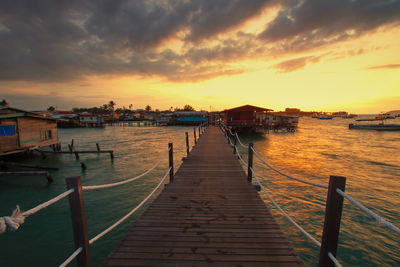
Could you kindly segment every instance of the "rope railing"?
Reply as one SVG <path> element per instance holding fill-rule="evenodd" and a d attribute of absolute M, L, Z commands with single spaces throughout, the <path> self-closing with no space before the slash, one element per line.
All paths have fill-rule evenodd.
<path fill-rule="evenodd" d="M 400 235 L 400 230 L 398 227 L 387 221 L 382 217 L 372 211 L 365 206 L 361 203 L 339 189 L 336 189 L 336 192 L 348 200 L 354 205 L 371 217 L 377 221 L 378 226 L 384 227 L 391 230 Z"/>
<path fill-rule="evenodd" d="M 331 252 L 328 252 L 328 256 L 334 264 L 336 267 L 342 267 L 342 266 Z"/>
<path fill-rule="evenodd" d="M 321 247 L 321 243 L 318 241 L 310 234 L 306 231 L 288 215 L 274 200 L 271 194 L 267 191 L 265 186 L 260 182 L 257 176 L 255 173 L 253 168 L 251 168 L 252 171 L 255 179 L 259 186 L 263 189 L 267 196 L 275 207 L 285 216 L 285 218 L 297 228 L 310 240 L 316 245 L 319 247 Z"/>
<path fill-rule="evenodd" d="M 0 234 L 4 233 L 7 229 L 11 231 L 16 231 L 25 220 L 25 218 L 32 215 L 64 198 L 74 192 L 74 189 L 70 189 L 55 197 L 43 203 L 38 205 L 35 207 L 24 212 L 21 212 L 19 205 L 17 205 L 15 209 L 13 211 L 11 216 L 8 216 L 0 217 Z"/>
<path fill-rule="evenodd" d="M 247 148 L 249 146 L 244 145 L 240 139 L 237 132 L 235 133 L 238 143 L 239 141 L 240 146 L 244 148 Z"/>
<path fill-rule="evenodd" d="M 129 183 L 134 181 L 146 175 L 155 169 L 162 161 L 162 159 L 161 159 L 155 163 L 151 168 L 139 175 L 129 179 L 118 182 L 107 184 L 100 185 L 86 186 L 82 186 L 82 189 L 86 191 L 87 190 L 91 190 L 107 188 L 113 187 Z"/>
<path fill-rule="evenodd" d="M 252 150 L 258 159 L 268 167 L 279 174 L 286 177 L 299 182 L 310 185 L 318 187 L 327 189 L 329 187 L 326 185 L 320 184 L 308 181 L 298 178 L 288 175 L 278 170 L 265 161 L 253 147 Z"/>
<path fill-rule="evenodd" d="M 271 202 L 284 216 L 287 220 L 291 223 L 299 230 L 311 241 L 317 246 L 321 249 L 321 243 L 317 240 L 309 233 L 297 223 L 281 208 L 277 202 L 275 202 L 271 194 L 267 191 L 266 187 L 262 184 L 255 173 L 254 168 L 250 167 L 251 170 L 257 183 L 263 191 L 264 191 Z M 335 265 L 337 267 L 342 267 L 342 266 L 331 252 L 328 252 L 328 256 L 332 261 Z"/>
<path fill-rule="evenodd" d="M 82 252 L 83 249 L 84 248 L 80 247 L 74 251 L 63 263 L 58 266 L 60 267 L 65 267 L 70 263 Z"/>
<path fill-rule="evenodd" d="M 120 219 L 112 225 L 91 239 L 89 240 L 89 244 L 92 244 L 105 235 L 123 222 L 135 212 L 144 205 L 147 201 L 159 188 L 163 183 L 168 175 L 171 168 L 169 168 L 159 183 L 151 193 L 144 199 L 133 209 Z"/>

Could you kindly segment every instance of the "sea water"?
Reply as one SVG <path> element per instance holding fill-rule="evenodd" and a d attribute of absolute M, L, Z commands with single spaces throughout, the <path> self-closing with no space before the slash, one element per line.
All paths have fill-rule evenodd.
<path fill-rule="evenodd" d="M 0 177 L 0 216 L 8 216 L 17 204 L 25 211 L 65 191 L 65 178 L 69 176 L 80 176 L 84 185 L 111 183 L 133 177 L 143 172 L 162 158 L 160 166 L 139 180 L 117 187 L 84 192 L 90 239 L 112 224 L 138 204 L 157 184 L 168 168 L 167 144 L 173 141 L 175 166 L 186 155 L 185 132 L 189 132 L 191 145 L 193 145 L 193 127 L 109 127 L 96 129 L 59 129 L 59 137 L 64 147 L 74 139 L 75 150 L 96 150 L 96 142 L 105 150 L 114 150 L 114 160 L 107 154 L 81 154 L 78 161 L 73 154 L 49 155 L 44 160 L 39 154 L 11 159 L 18 162 L 59 167 L 59 171 L 50 171 L 55 181 L 48 185 L 45 177 Z M 290 175 L 326 185 L 330 174 L 347 177 L 346 192 L 397 226 L 400 216 L 400 132 L 386 132 L 351 130 L 346 126 L 353 120 L 337 118 L 326 120 L 301 118 L 298 131 L 294 133 L 275 133 L 240 136 L 243 143 L 253 142 L 257 152 L 274 167 Z M 68 199 L 65 199 L 29 217 L 19 230 L 0 235 L 0 266 L 59 266 L 74 250 Z M 346 266 L 398 266 L 400 262 L 400 237 L 394 233 L 378 226 L 376 222 L 345 200 L 337 258 Z M 256 174 L 282 208 L 319 241 L 322 231 L 326 190 L 290 180 L 266 168 L 261 162 L 254 158 Z M 318 260 L 319 249 L 283 218 L 268 200 L 265 194 L 260 193 L 299 255 L 306 265 L 315 266 Z M 139 217 L 143 209 L 92 245 L 91 252 L 94 265 L 98 266 L 117 245 L 132 223 Z M 239 152 L 246 158 L 247 149 L 239 147 Z M 86 165 L 86 169 L 81 169 L 81 161 Z"/>

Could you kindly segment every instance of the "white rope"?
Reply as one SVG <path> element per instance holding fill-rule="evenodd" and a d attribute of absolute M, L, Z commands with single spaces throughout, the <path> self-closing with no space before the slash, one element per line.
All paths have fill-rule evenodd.
<path fill-rule="evenodd" d="M 140 208 L 141 208 L 146 201 L 154 194 L 163 183 L 169 173 L 169 170 L 170 172 L 171 168 L 169 168 L 159 183 L 152 192 L 133 209 L 128 213 L 112 225 L 93 238 L 89 240 L 89 244 L 91 244 L 95 242 L 102 237 L 119 225 L 123 222 L 130 216 Z"/>
<path fill-rule="evenodd" d="M 241 163 L 247 167 L 248 165 L 243 159 L 239 152 L 237 147 L 235 145 L 237 155 Z"/>
<path fill-rule="evenodd" d="M 79 247 L 75 252 L 70 255 L 71 256 L 67 258 L 63 263 L 58 266 L 60 267 L 65 267 L 75 259 L 82 251 L 83 250 L 82 247 Z"/>
<path fill-rule="evenodd" d="M 114 183 L 100 185 L 88 186 L 82 186 L 82 189 L 85 190 L 91 190 L 107 188 L 113 187 L 128 183 L 136 180 L 146 175 L 156 168 L 161 162 L 162 160 L 161 158 L 159 161 L 155 163 L 152 167 L 143 173 L 135 177 L 129 179 Z"/>
<path fill-rule="evenodd" d="M 261 183 L 255 174 L 253 168 L 250 168 L 256 180 L 256 181 L 265 192 L 268 197 L 276 208 L 284 215 L 289 222 L 290 222 L 297 228 L 310 240 L 319 247 L 321 247 L 321 243 L 318 241 L 312 236 L 307 232 L 298 224 L 278 205 L 271 196 L 266 189 Z"/>
<path fill-rule="evenodd" d="M 8 216 L 0 217 L 0 234 L 4 233 L 7 229 L 11 231 L 16 231 L 25 220 L 25 218 L 36 213 L 41 210 L 57 202 L 67 196 L 73 192 L 74 192 L 74 189 L 71 189 L 35 207 L 27 211 L 23 212 L 20 211 L 20 207 L 17 205 L 15 209 L 13 211 L 11 216 Z"/>
<path fill-rule="evenodd" d="M 336 191 L 338 193 L 345 198 L 349 200 L 352 204 L 356 206 L 371 217 L 375 219 L 378 225 L 379 226 L 387 228 L 395 232 L 400 235 L 400 229 L 394 225 L 372 211 L 356 200 L 352 198 L 352 197 L 345 193 L 341 190 L 337 188 Z"/>
<path fill-rule="evenodd" d="M 332 261 L 334 263 L 336 267 L 342 267 L 342 266 L 331 252 L 328 252 L 328 256 Z"/>
<path fill-rule="evenodd" d="M 247 148 L 249 146 L 244 145 L 241 141 L 237 133 L 237 131 L 235 134 L 239 143 L 243 148 Z"/>
<path fill-rule="evenodd" d="M 276 169 L 268 163 L 252 148 L 252 150 L 258 159 L 267 166 L 271 169 L 280 174 L 283 176 L 284 176 L 297 181 L 300 182 L 318 187 L 323 188 L 329 188 L 327 187 L 329 186 L 316 183 L 311 182 L 297 178 L 294 177 L 286 174 Z"/>

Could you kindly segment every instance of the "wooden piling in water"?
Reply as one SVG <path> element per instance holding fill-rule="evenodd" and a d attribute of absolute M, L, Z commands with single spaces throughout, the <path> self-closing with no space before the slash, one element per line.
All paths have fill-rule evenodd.
<path fill-rule="evenodd" d="M 195 146 L 197 143 L 196 134 L 196 130 L 197 129 L 193 128 L 194 132 L 194 140 Z"/>

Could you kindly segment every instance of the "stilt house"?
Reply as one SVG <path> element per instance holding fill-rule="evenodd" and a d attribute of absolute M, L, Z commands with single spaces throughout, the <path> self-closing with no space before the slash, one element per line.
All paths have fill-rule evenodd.
<path fill-rule="evenodd" d="M 41 116 L 34 113 L 14 108 L 0 106 L 0 156 L 32 150 L 45 146 L 49 146 L 58 143 L 58 136 L 56 119 Z"/>

